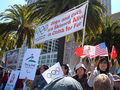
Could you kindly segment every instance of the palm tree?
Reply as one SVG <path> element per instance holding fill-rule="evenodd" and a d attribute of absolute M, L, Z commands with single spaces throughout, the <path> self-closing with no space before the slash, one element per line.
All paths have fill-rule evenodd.
<path fill-rule="evenodd" d="M 33 10 L 33 12 L 30 17 L 30 20 L 33 20 L 34 18 L 38 18 L 36 19 L 40 18 L 41 20 L 41 22 L 43 22 L 51 18 L 51 15 L 49 13 L 51 12 L 46 12 L 48 11 L 44 10 L 48 2 L 49 1 L 43 0 L 40 0 L 36 1 L 36 2 L 29 5 L 28 4 L 29 11 Z M 30 0 L 28 0 L 28 1 L 29 1 Z"/>
<path fill-rule="evenodd" d="M 20 5 L 15 5 L 10 7 L 12 8 L 10 9 L 5 10 L 10 13 L 8 13 L 4 14 L 1 18 L 3 19 L 1 20 L 7 21 L 9 21 L 5 23 L 1 23 L 0 26 L 1 27 L 0 30 L 0 35 L 4 35 L 3 36 L 4 41 L 6 37 L 7 39 L 8 35 L 13 36 L 13 34 L 16 38 L 15 37 L 16 42 L 15 43 L 17 44 L 15 44 L 17 48 L 20 48 L 23 43 L 23 42 L 25 39 L 26 37 L 27 39 L 28 48 L 29 46 L 30 48 L 33 41 L 34 32 L 35 26 L 35 22 L 36 20 L 38 24 L 39 20 L 40 19 L 34 20 L 36 19 L 30 20 L 30 16 L 33 12 L 31 11 L 33 10 L 29 11 L 27 5 L 22 6 Z M 34 25 L 32 24 L 33 22 L 34 24 Z M 12 35 L 9 34 L 13 33 L 12 34 Z"/>
<path fill-rule="evenodd" d="M 4 52 L 10 50 L 15 49 L 16 44 L 15 46 L 16 42 L 16 38 L 15 33 L 8 33 L 10 34 L 5 34 L 7 35 L 3 34 L 1 35 L 0 40 L 0 56 L 2 56 Z"/>
<path fill-rule="evenodd" d="M 120 19 L 116 20 L 112 20 L 111 17 L 112 16 L 106 16 L 105 19 L 104 26 L 102 31 L 101 34 L 97 34 L 97 37 L 92 39 L 90 39 L 87 37 L 86 39 L 88 44 L 93 45 L 97 45 L 98 43 L 105 42 L 108 48 L 108 52 L 110 53 L 112 49 L 113 44 L 116 48 L 118 55 L 117 59 L 120 64 L 119 58 L 120 60 Z"/>

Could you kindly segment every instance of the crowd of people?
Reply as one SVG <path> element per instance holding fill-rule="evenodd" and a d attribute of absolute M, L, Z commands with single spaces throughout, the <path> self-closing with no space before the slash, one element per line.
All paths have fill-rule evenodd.
<path fill-rule="evenodd" d="M 69 74 L 69 69 L 70 69 L 68 65 L 67 64 L 63 64 L 61 65 L 64 75 L 65 76 L 61 78 L 57 78 L 48 84 L 44 78 L 43 79 L 42 73 L 48 69 L 50 68 L 46 65 L 42 65 L 37 69 L 35 79 L 33 81 L 29 80 L 26 80 L 26 90 L 120 90 L 120 73 L 115 74 L 111 74 L 110 71 L 110 63 L 108 59 L 108 57 L 100 57 L 97 64 L 94 66 L 95 65 L 91 65 L 91 69 L 89 72 L 88 70 L 83 63 L 79 63 L 75 66 L 74 71 L 75 73 L 72 75 Z M 16 85 L 15 90 L 23 90 L 23 84 L 24 80 L 18 79 Z M 7 75 L 6 73 L 0 80 L 0 81 L 3 85 L 2 90 L 4 90 L 4 88 L 8 78 L 8 73 Z M 2 79 L 6 78 L 5 79 L 5 80 Z"/>

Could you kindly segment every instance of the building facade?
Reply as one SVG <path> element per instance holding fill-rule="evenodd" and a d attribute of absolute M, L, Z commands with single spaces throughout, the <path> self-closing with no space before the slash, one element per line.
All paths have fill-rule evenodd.
<path fill-rule="evenodd" d="M 120 19 L 120 12 L 113 14 L 112 15 L 112 20 L 116 20 Z"/>
<path fill-rule="evenodd" d="M 112 14 L 111 13 L 111 0 L 100 0 L 101 3 L 105 5 L 108 9 L 109 10 L 108 15 Z"/>
<path fill-rule="evenodd" d="M 40 55 L 39 61 L 39 65 L 43 65 L 44 64 L 50 66 L 51 66 L 57 62 L 58 50 L 58 40 L 50 40 L 44 43 L 44 47 Z"/>
<path fill-rule="evenodd" d="M 37 1 L 38 0 L 28 0 L 27 3 L 29 5 Z"/>

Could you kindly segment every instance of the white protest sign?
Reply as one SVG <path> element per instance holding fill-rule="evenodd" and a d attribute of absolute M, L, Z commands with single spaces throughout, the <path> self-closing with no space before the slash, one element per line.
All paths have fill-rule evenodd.
<path fill-rule="evenodd" d="M 8 68 L 15 69 L 16 68 L 19 61 L 19 55 L 20 49 L 18 49 L 20 48 L 8 51 L 5 52 L 5 57 L 6 67 Z"/>
<path fill-rule="evenodd" d="M 22 65 L 20 75 L 19 79 L 20 78 L 21 79 L 25 79 L 34 80 L 35 75 L 38 63 L 39 58 L 41 51 L 40 49 L 27 49 L 24 56 Z"/>
<path fill-rule="evenodd" d="M 56 78 L 61 77 L 65 76 L 64 75 L 64 74 L 60 65 L 59 62 L 57 63 L 51 67 L 43 73 L 42 74 L 44 78 L 47 82 L 48 84 L 53 80 Z"/>
<path fill-rule="evenodd" d="M 4 90 L 14 90 L 14 88 L 16 84 L 16 82 L 20 72 L 19 70 L 13 70 L 11 73 L 6 85 Z"/>
<path fill-rule="evenodd" d="M 73 10 L 70 10 L 62 14 L 51 19 L 45 23 L 41 24 L 43 25 L 38 26 L 35 32 L 34 43 L 35 44 L 41 43 L 47 40 L 59 38 L 67 35 L 80 30 L 84 28 L 85 25 L 83 24 L 85 19 L 85 15 L 86 7 L 88 3 L 86 1 L 86 4 L 85 4 L 80 7 Z"/>

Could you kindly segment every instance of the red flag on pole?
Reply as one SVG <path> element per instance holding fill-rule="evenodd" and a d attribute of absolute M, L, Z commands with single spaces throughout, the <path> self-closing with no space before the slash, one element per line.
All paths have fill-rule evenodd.
<path fill-rule="evenodd" d="M 84 47 L 79 47 L 81 48 L 76 48 L 76 56 L 82 56 L 83 55 Z"/>
<path fill-rule="evenodd" d="M 81 48 L 76 48 L 76 56 L 79 56 L 83 58 L 87 55 L 83 53 L 84 51 L 84 47 L 79 47 Z"/>
<path fill-rule="evenodd" d="M 114 59 L 118 56 L 117 55 L 116 49 L 113 45 L 112 48 L 112 50 L 110 54 L 111 58 Z"/>

